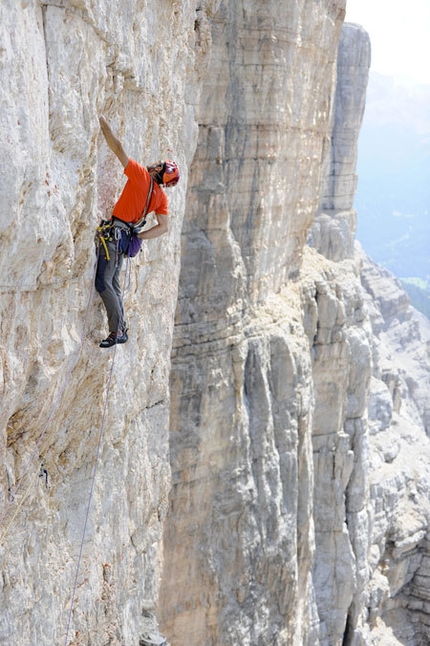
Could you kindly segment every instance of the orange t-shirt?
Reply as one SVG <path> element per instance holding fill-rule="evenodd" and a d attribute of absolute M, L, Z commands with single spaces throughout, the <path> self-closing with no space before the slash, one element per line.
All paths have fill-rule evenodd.
<path fill-rule="evenodd" d="M 128 179 L 118 200 L 113 209 L 113 215 L 126 222 L 135 223 L 141 219 L 146 202 L 150 186 L 150 176 L 146 168 L 138 164 L 135 160 L 129 159 L 128 163 L 124 170 L 124 173 Z M 168 201 L 167 196 L 160 186 L 154 180 L 152 196 L 148 208 L 148 213 L 154 211 L 155 213 L 168 215 Z"/>

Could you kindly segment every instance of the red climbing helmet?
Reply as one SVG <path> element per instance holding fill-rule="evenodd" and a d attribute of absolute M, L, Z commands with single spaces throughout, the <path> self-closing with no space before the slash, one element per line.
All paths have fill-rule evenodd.
<path fill-rule="evenodd" d="M 180 173 L 176 162 L 170 160 L 166 160 L 163 165 L 162 178 L 162 183 L 167 187 L 176 185 L 178 182 L 180 177 Z"/>

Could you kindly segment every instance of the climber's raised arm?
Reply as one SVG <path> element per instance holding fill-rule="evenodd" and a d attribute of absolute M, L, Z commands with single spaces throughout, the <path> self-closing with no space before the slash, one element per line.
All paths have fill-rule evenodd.
<path fill-rule="evenodd" d="M 125 169 L 127 165 L 129 160 L 128 156 L 125 152 L 121 143 L 117 137 L 113 134 L 110 127 L 103 116 L 99 116 L 99 121 L 103 134 L 107 143 L 109 147 L 119 160 Z"/>

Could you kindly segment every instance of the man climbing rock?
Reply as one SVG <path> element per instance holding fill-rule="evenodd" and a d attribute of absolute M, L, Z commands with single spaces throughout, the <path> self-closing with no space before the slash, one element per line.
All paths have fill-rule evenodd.
<path fill-rule="evenodd" d="M 107 313 L 110 335 L 99 344 L 103 348 L 108 348 L 116 344 L 125 343 L 128 338 L 119 278 L 124 256 L 129 251 L 132 226 L 139 222 L 148 213 L 153 211 L 157 221 L 156 225 L 137 234 L 141 240 L 155 239 L 168 231 L 168 201 L 167 196 L 161 187 L 169 187 L 177 184 L 180 174 L 176 163 L 169 160 L 158 162 L 145 168 L 129 157 L 125 152 L 121 143 L 113 133 L 105 119 L 101 116 L 99 120 L 102 132 L 109 147 L 117 157 L 123 166 L 127 181 L 118 200 L 113 208 L 112 217 L 103 227 L 103 243 L 100 248 L 96 279 L 96 288 L 102 299 Z"/>

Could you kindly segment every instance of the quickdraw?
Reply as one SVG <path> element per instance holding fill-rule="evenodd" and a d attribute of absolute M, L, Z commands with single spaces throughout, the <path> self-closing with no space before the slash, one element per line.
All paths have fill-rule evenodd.
<path fill-rule="evenodd" d="M 114 226 L 112 222 L 107 222 L 102 219 L 102 223 L 96 228 L 101 243 L 103 246 L 106 256 L 106 258 L 109 262 L 110 256 L 106 242 L 106 241 L 113 240 L 113 237 L 110 235 L 112 227 Z"/>

